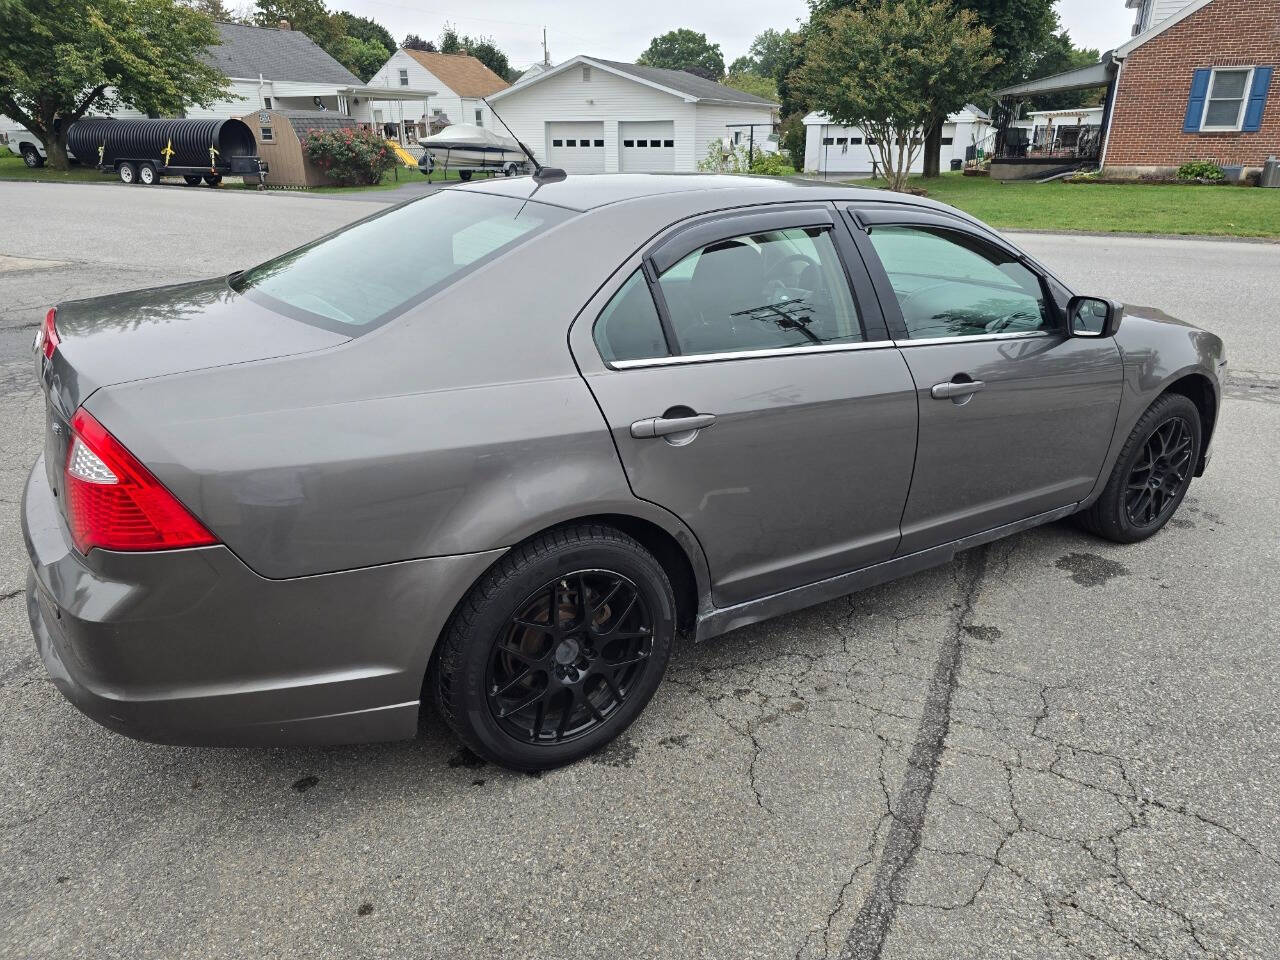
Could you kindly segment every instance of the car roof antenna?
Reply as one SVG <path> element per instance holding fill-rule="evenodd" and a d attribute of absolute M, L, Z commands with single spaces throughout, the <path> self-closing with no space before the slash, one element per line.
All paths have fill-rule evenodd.
<path fill-rule="evenodd" d="M 511 129 L 488 101 L 487 98 L 481 97 L 482 101 L 499 121 L 507 132 L 516 142 L 534 168 L 533 179 L 540 185 L 544 183 L 556 182 L 566 179 L 567 175 L 566 171 L 560 168 L 546 167 L 539 163 L 530 149 L 521 141 L 517 138 Z"/>

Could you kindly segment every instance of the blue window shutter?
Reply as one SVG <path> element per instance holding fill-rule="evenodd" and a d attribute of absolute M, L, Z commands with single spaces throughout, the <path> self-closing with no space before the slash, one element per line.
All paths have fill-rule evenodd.
<path fill-rule="evenodd" d="M 1255 67 L 1251 88 L 1248 95 L 1242 128 L 1242 132 L 1256 132 L 1260 129 L 1270 81 L 1272 77 L 1273 67 L 1269 66 Z"/>
<path fill-rule="evenodd" d="M 1188 133 L 1199 132 L 1210 81 L 1211 69 L 1197 69 L 1194 73 L 1185 118 L 1183 131 Z"/>

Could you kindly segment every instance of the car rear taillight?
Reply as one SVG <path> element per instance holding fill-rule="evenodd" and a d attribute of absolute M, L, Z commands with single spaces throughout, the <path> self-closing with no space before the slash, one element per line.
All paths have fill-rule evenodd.
<path fill-rule="evenodd" d="M 95 547 L 124 551 L 159 550 L 215 544 L 217 539 L 115 438 L 94 417 L 82 408 L 71 419 L 72 436 L 65 466 L 65 493 L 67 518 L 76 547 L 83 554 Z"/>
<path fill-rule="evenodd" d="M 43 353 L 45 358 L 51 358 L 60 342 L 60 338 L 56 328 L 56 321 L 57 307 L 51 307 L 47 312 L 43 322 L 37 333 L 35 344 L 37 350 Z"/>

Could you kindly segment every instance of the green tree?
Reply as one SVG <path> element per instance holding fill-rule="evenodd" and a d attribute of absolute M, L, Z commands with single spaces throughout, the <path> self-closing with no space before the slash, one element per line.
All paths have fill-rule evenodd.
<path fill-rule="evenodd" d="M 0 32 L 0 111 L 17 120 L 44 143 L 50 167 L 67 169 L 66 137 L 69 126 L 91 110 L 106 112 L 121 104 L 149 113 L 175 113 L 189 105 L 207 106 L 228 95 L 228 79 L 204 61 L 205 48 L 221 42 L 216 26 L 208 16 L 174 0 L 4 0 L 5 27 Z"/>
<path fill-rule="evenodd" d="M 957 9 L 971 11 L 977 18 L 977 23 L 990 28 L 992 35 L 992 48 L 998 60 L 980 86 L 970 94 L 975 97 L 981 93 L 1021 81 L 1048 37 L 1057 29 L 1058 22 L 1054 7 L 1055 0 L 953 0 Z M 937 176 L 939 171 L 942 119 L 926 130 L 924 162 L 924 176 Z M 836 10 L 866 5 L 869 0 L 810 0 L 811 23 Z"/>
<path fill-rule="evenodd" d="M 405 49 L 417 50 L 425 52 L 436 52 L 436 46 L 434 42 L 423 39 L 416 34 L 411 33 L 406 36 L 401 46 Z"/>
<path fill-rule="evenodd" d="M 685 71 L 710 80 L 720 81 L 726 71 L 720 46 L 709 42 L 705 34 L 682 28 L 653 38 L 649 46 L 635 62 L 640 65 Z"/>
<path fill-rule="evenodd" d="M 957 9 L 947 0 L 883 0 L 879 3 L 839 10 L 824 17 L 807 38 L 804 63 L 792 74 L 791 83 L 835 123 L 859 127 L 872 139 L 891 189 L 903 190 L 910 166 L 923 147 L 923 132 L 963 105 L 997 66 L 990 29 L 977 23 L 973 12 Z"/>
<path fill-rule="evenodd" d="M 343 24 L 345 34 L 349 37 L 367 43 L 377 43 L 385 52 L 384 60 L 394 54 L 398 48 L 392 35 L 384 26 L 369 18 L 355 15 L 345 11 L 339 11 L 336 15 Z"/>
<path fill-rule="evenodd" d="M 1030 66 L 1022 80 L 1033 80 L 1051 76 L 1074 69 L 1099 63 L 1100 55 L 1098 49 L 1076 48 L 1065 29 L 1049 35 L 1041 49 L 1035 52 Z M 1099 105 L 1103 94 L 1101 88 L 1095 88 L 1040 95 L 1031 99 L 1034 109 L 1053 110 Z"/>
<path fill-rule="evenodd" d="M 751 73 L 730 73 L 723 81 L 726 86 L 754 95 L 773 102 L 777 102 L 777 87 L 775 82 L 770 78 Z"/>
<path fill-rule="evenodd" d="M 390 55 L 382 44 L 375 40 L 365 40 L 342 34 L 325 51 L 364 82 L 368 82 L 386 62 Z"/>
<path fill-rule="evenodd" d="M 500 77 L 509 82 L 513 80 L 515 75 L 505 54 L 497 46 L 495 41 L 490 37 L 473 37 L 459 33 L 451 23 L 445 23 L 438 42 L 439 52 L 447 54 L 467 54 L 479 60 Z"/>
<path fill-rule="evenodd" d="M 255 23 L 264 27 L 277 27 L 281 20 L 287 20 L 292 30 L 301 32 L 333 56 L 333 49 L 345 34 L 345 29 L 341 19 L 330 13 L 322 0 L 257 0 L 257 10 L 254 16 Z"/>
<path fill-rule="evenodd" d="M 185 5 L 204 14 L 214 21 L 223 22 L 242 22 L 238 13 L 229 8 L 223 0 L 181 0 Z"/>
<path fill-rule="evenodd" d="M 755 37 L 749 49 L 749 56 L 753 63 L 755 73 L 776 80 L 789 66 L 793 41 L 796 35 L 790 30 L 779 31 L 772 29 L 767 29 Z"/>

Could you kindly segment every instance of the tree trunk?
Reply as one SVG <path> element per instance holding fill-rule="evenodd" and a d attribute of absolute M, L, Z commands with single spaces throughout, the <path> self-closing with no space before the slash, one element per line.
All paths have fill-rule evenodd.
<path fill-rule="evenodd" d="M 68 170 L 70 164 L 65 139 L 65 132 L 60 130 L 57 134 L 44 140 L 45 149 L 48 165 L 54 170 Z"/>
<path fill-rule="evenodd" d="M 940 175 L 940 158 L 942 121 L 933 121 L 925 131 L 923 166 L 923 177 L 928 178 L 934 178 Z"/>

